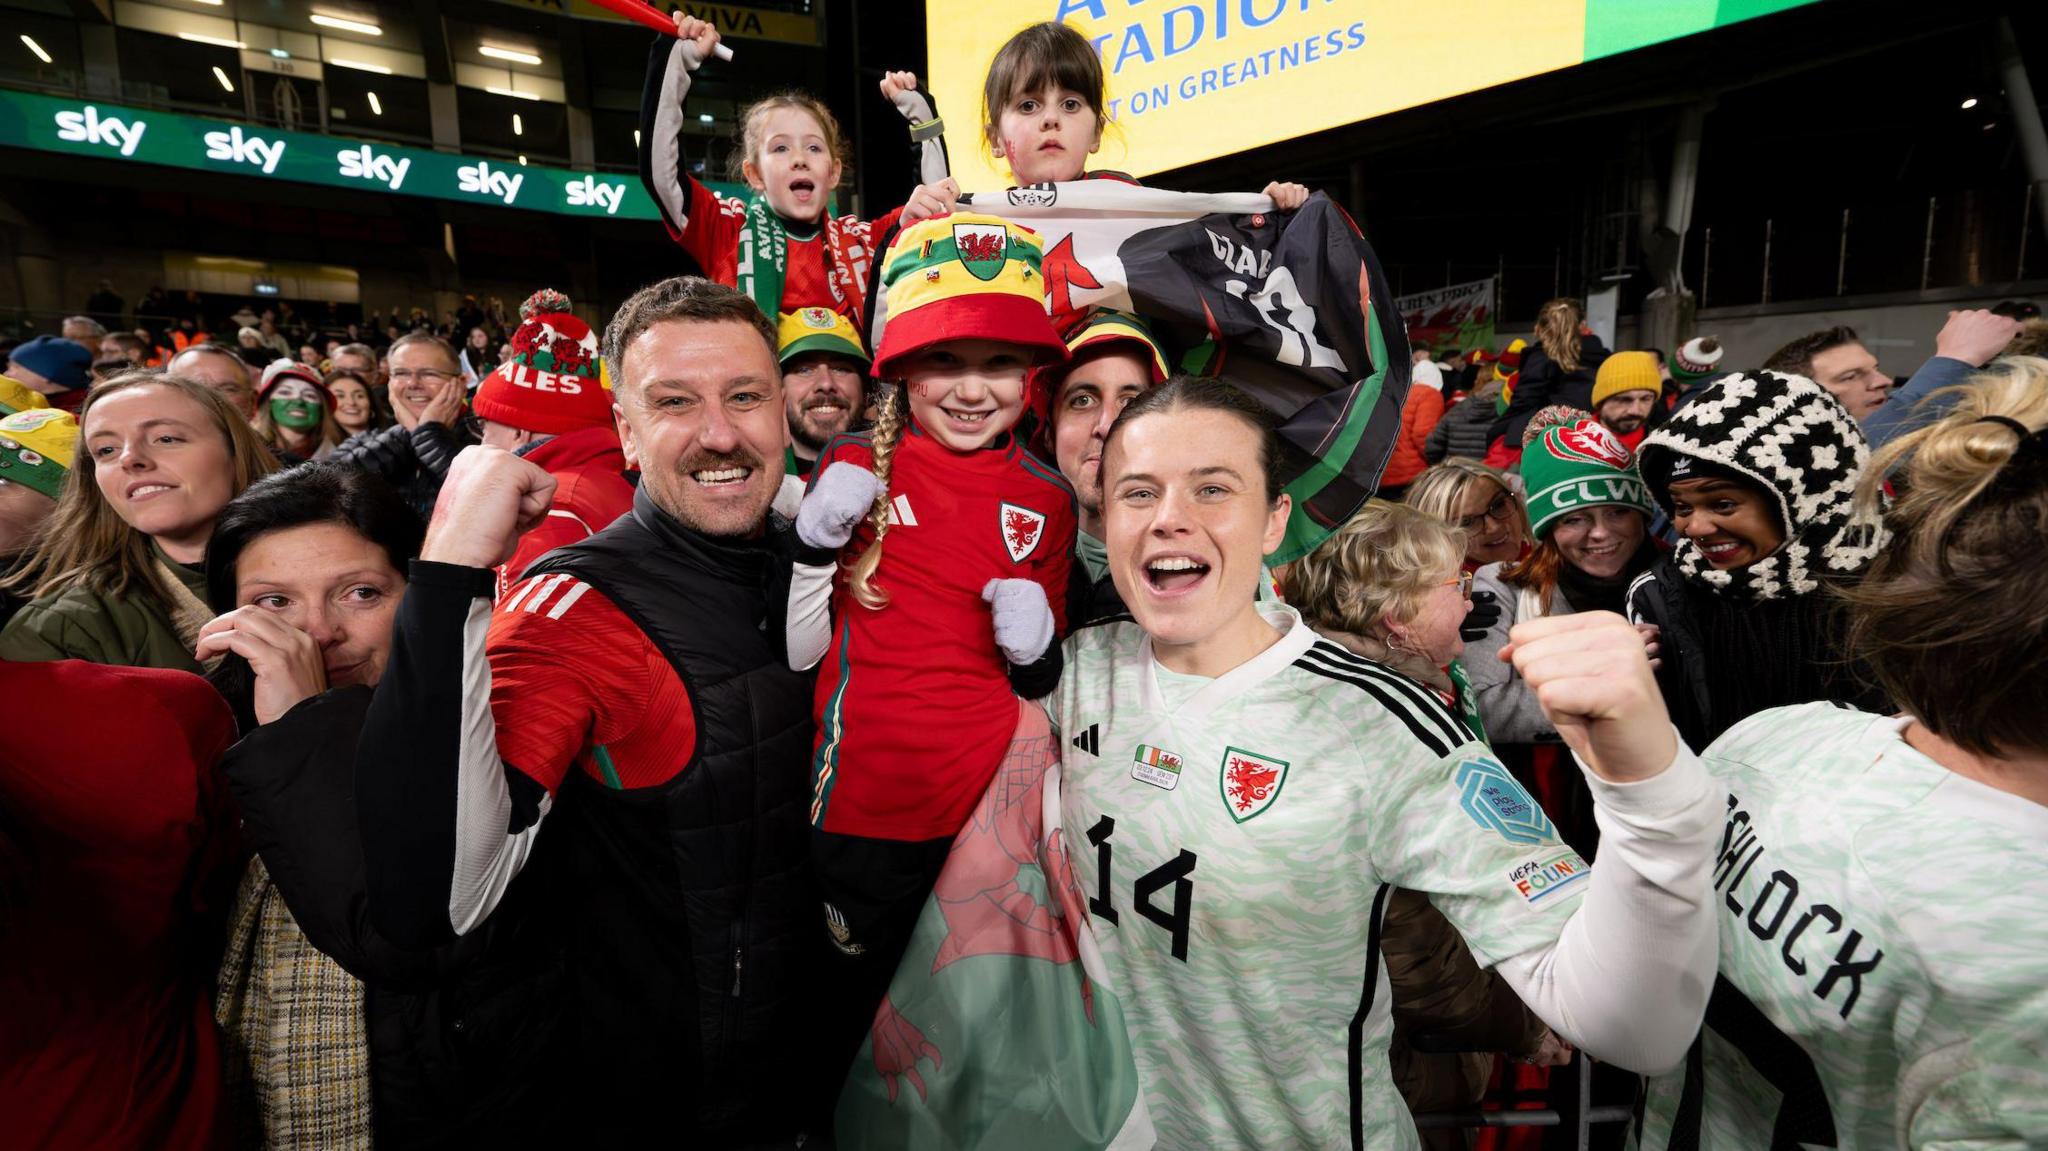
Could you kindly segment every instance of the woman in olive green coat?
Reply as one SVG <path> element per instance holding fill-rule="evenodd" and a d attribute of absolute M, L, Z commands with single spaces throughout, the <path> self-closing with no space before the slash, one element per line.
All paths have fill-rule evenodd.
<path fill-rule="evenodd" d="M 205 384 L 154 372 L 133 372 L 96 386 L 79 411 L 80 444 L 63 493 L 31 556 L 5 583 L 9 589 L 34 598 L 0 630 L 0 659 L 27 661 L 81 659 L 97 663 L 201 671 L 192 654 L 198 628 L 212 616 L 205 606 L 204 553 L 218 511 L 249 484 L 276 469 L 275 458 L 230 404 Z"/>

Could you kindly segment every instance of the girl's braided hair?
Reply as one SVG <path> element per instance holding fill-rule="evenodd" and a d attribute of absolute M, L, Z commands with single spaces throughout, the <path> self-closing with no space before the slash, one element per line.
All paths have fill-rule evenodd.
<path fill-rule="evenodd" d="M 868 609 L 879 610 L 889 603 L 889 594 L 873 581 L 881 560 L 883 543 L 889 527 L 890 499 L 889 488 L 894 454 L 902 435 L 905 420 L 902 384 L 886 385 L 878 404 L 877 418 L 871 434 L 873 472 L 881 486 L 868 518 L 874 530 L 874 540 L 851 567 L 850 589 L 855 599 Z"/>

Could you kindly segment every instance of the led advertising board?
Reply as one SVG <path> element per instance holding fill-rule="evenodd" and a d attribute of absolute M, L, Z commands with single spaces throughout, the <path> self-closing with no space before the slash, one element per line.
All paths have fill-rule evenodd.
<path fill-rule="evenodd" d="M 636 177 L 526 165 L 502 158 L 485 158 L 133 108 L 114 104 L 0 89 L 0 146 L 11 147 L 399 195 L 419 196 L 573 216 L 658 220 L 657 206 Z M 740 194 L 746 190 L 713 184 L 720 194 Z"/>
<path fill-rule="evenodd" d="M 1412 107 L 1813 2 L 1804 0 L 1190 0 L 932 0 L 926 5 L 930 88 L 942 117 L 954 175 L 968 191 L 1009 186 L 1011 175 L 992 155 L 980 131 L 982 85 L 994 54 L 1011 35 L 1029 24 L 1049 20 L 1067 23 L 1092 41 L 1104 61 L 1111 126 L 1090 166 L 1144 176 Z"/>

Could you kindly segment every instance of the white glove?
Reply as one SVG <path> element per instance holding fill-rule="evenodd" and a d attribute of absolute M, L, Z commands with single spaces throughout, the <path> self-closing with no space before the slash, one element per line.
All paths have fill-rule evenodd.
<path fill-rule="evenodd" d="M 880 481 L 871 471 L 851 462 L 839 461 L 830 465 L 804 497 L 796 518 L 796 528 L 799 539 L 809 547 L 836 549 L 844 546 L 883 490 Z"/>
<path fill-rule="evenodd" d="M 998 646 L 1011 664 L 1021 666 L 1038 662 L 1053 641 L 1055 620 L 1043 587 L 1033 579 L 991 579 L 982 590 L 982 599 L 992 606 L 995 637 Z"/>

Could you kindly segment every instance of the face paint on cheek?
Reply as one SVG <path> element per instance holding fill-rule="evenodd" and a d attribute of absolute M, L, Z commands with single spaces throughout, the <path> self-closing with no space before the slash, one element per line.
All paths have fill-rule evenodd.
<path fill-rule="evenodd" d="M 909 383 L 910 393 L 921 398 L 929 396 L 929 382 L 921 381 Z"/>
<path fill-rule="evenodd" d="M 321 418 L 321 408 L 319 404 L 303 400 L 273 397 L 269 402 L 269 409 L 273 420 L 280 426 L 296 431 L 306 431 L 319 425 Z"/>

